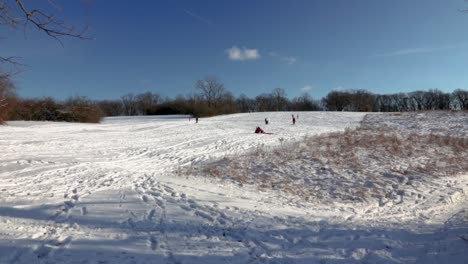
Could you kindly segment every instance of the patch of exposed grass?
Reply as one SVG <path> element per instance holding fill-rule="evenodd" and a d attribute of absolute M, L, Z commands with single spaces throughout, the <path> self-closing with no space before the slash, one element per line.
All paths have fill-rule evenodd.
<path fill-rule="evenodd" d="M 343 201 L 365 201 L 372 197 L 381 197 L 390 198 L 398 195 L 400 191 L 396 185 L 400 185 L 409 179 L 431 177 L 454 176 L 468 172 L 468 138 L 449 135 L 416 133 L 416 132 L 403 133 L 383 125 L 376 126 L 363 123 L 360 127 L 339 132 L 307 137 L 299 142 L 285 144 L 280 139 L 280 146 L 271 149 L 261 146 L 250 153 L 237 157 L 227 157 L 218 161 L 190 168 L 185 173 L 212 177 L 223 180 L 230 180 L 241 185 L 248 184 L 257 186 L 260 190 L 271 189 L 295 195 L 306 200 L 330 200 L 337 198 Z"/>

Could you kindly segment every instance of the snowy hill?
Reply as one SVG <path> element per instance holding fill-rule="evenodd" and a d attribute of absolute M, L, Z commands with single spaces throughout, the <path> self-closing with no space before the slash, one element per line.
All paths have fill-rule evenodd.
<path fill-rule="evenodd" d="M 401 203 L 380 203 L 344 202 L 331 199 L 327 202 L 307 201 L 280 190 L 260 189 L 254 184 L 243 185 L 228 179 L 234 168 L 221 164 L 222 160 L 267 150 L 289 152 L 289 147 L 315 135 L 342 131 L 359 126 L 364 117 L 363 113 L 295 112 L 239 114 L 200 119 L 198 124 L 186 116 L 106 118 L 102 124 L 80 124 L 41 122 L 11 122 L 0 128 L 0 263 L 464 263 L 468 257 L 468 210 L 467 206 L 468 175 L 453 175 L 410 182 L 392 174 L 385 174 L 387 178 L 371 182 L 399 190 L 410 184 L 412 194 L 401 195 Z M 437 129 L 438 134 L 446 133 L 437 122 L 448 121 L 458 137 L 466 137 L 467 116 L 446 113 L 443 117 L 428 114 L 416 125 L 401 116 L 374 114 L 366 122 L 379 125 L 383 123 L 396 131 Z M 260 172 L 270 175 L 300 176 L 302 181 L 313 175 L 315 168 L 306 159 L 292 165 L 272 154 L 268 161 L 285 166 L 263 168 Z M 316 186 L 342 193 L 354 193 L 350 186 L 361 180 L 350 172 L 342 178 L 351 184 L 334 184 L 325 177 Z M 191 168 L 203 168 L 214 163 L 224 169 L 218 178 L 212 178 L 213 171 L 190 174 Z M 273 135 L 253 134 L 257 125 Z M 291 114 L 299 114 L 296 124 L 292 125 Z M 259 172 L 240 167 L 249 175 Z M 264 118 L 269 118 L 269 125 L 264 124 Z M 278 170 L 293 167 L 298 170 Z"/>

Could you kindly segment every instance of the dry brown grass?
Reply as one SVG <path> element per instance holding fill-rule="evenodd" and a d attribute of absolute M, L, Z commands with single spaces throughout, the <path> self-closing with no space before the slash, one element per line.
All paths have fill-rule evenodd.
<path fill-rule="evenodd" d="M 328 200 L 338 197 L 342 200 L 364 201 L 371 197 L 385 197 L 391 195 L 382 187 L 375 186 L 369 182 L 389 183 L 384 177 L 385 173 L 407 176 L 428 177 L 455 176 L 468 171 L 468 138 L 437 134 L 403 133 L 385 126 L 370 126 L 363 124 L 360 127 L 339 132 L 306 137 L 302 141 L 288 144 L 281 142 L 280 146 L 272 149 L 260 146 L 250 153 L 240 157 L 227 157 L 219 161 L 193 167 L 189 174 L 213 177 L 222 180 L 229 180 L 242 185 L 248 184 L 257 186 L 260 190 L 265 189 L 276 190 L 297 196 L 305 200 Z M 339 186 L 335 191 L 333 186 Z"/>
<path fill-rule="evenodd" d="M 307 144 L 309 148 L 321 150 L 313 153 L 316 159 L 327 159 L 343 168 L 364 169 L 368 166 L 369 161 L 379 164 L 386 165 L 402 163 L 408 163 L 408 167 L 409 171 L 423 172 L 435 175 L 457 174 L 468 171 L 468 138 L 461 138 L 448 135 L 441 135 L 431 134 L 427 135 L 412 133 L 406 136 L 402 136 L 383 127 L 378 128 L 368 127 L 362 127 L 352 130 L 348 129 L 342 133 L 332 133 L 308 139 Z M 427 158 L 426 162 L 411 165 L 413 160 L 423 159 L 421 158 Z"/>

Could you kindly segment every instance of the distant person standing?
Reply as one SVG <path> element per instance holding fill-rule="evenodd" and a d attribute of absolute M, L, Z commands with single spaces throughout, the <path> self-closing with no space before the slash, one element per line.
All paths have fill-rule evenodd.
<path fill-rule="evenodd" d="M 265 125 L 268 125 L 269 123 L 268 119 L 266 117 L 265 119 Z"/>
<path fill-rule="evenodd" d="M 198 116 L 195 117 L 196 123 L 198 123 Z"/>
<path fill-rule="evenodd" d="M 293 125 L 295 125 L 296 119 L 293 114 L 292 119 Z"/>

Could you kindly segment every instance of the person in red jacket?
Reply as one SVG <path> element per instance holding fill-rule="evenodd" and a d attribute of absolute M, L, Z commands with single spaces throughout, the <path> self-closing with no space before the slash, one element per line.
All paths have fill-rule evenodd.
<path fill-rule="evenodd" d="M 263 135 L 264 131 L 259 127 L 257 127 L 255 131 L 255 133 L 262 133 Z"/>
<path fill-rule="evenodd" d="M 296 120 L 296 119 L 293 115 L 292 119 L 293 125 L 295 124 Z"/>

